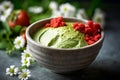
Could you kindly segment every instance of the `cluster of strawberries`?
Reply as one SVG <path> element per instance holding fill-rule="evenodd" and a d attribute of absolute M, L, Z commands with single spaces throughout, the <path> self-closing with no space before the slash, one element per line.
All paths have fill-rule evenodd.
<path fill-rule="evenodd" d="M 73 28 L 76 30 L 81 32 L 85 34 L 85 39 L 88 44 L 89 45 L 94 43 L 100 39 L 101 37 L 101 31 L 102 29 L 99 23 L 94 23 L 93 21 L 89 21 L 85 24 L 81 22 L 80 23 L 78 22 L 73 23 Z M 63 17 L 58 17 L 56 18 L 52 18 L 49 23 L 45 24 L 46 29 L 48 27 L 50 27 L 57 28 L 61 26 L 66 26 L 66 24 L 63 20 Z"/>
<path fill-rule="evenodd" d="M 47 27 L 51 27 L 56 28 L 60 26 L 66 26 L 66 23 L 63 21 L 63 17 L 56 17 L 58 18 L 54 18 L 50 20 L 50 23 L 48 23 L 44 26 Z"/>
<path fill-rule="evenodd" d="M 76 30 L 81 32 L 85 34 L 85 39 L 88 44 L 89 45 L 94 43 L 100 39 L 101 37 L 101 31 L 102 29 L 100 25 L 101 24 L 95 23 L 92 21 L 88 21 L 85 26 L 85 24 L 84 23 L 80 22 L 81 23 L 76 22 L 73 24 L 73 28 Z"/>

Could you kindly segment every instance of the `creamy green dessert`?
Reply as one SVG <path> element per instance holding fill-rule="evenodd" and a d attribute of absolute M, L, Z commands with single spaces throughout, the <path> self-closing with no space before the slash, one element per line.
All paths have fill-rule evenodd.
<path fill-rule="evenodd" d="M 84 38 L 85 38 L 85 35 L 84 34 L 79 32 L 80 31 L 76 31 L 72 26 L 72 23 L 68 22 L 70 23 L 65 23 L 68 25 L 66 26 L 61 26 L 57 28 L 47 27 L 49 28 L 42 27 L 44 28 L 39 28 L 41 29 L 37 31 L 33 37 L 34 40 L 38 43 L 42 45 L 56 48 L 79 48 L 87 45 L 87 43 Z"/>

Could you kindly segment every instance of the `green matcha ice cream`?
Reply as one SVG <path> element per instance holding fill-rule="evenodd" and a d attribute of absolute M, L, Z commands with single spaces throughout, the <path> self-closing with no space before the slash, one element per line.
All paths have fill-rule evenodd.
<path fill-rule="evenodd" d="M 41 45 L 57 48 L 79 48 L 87 45 L 87 43 L 84 38 L 85 37 L 84 34 L 79 32 L 80 31 L 76 31 L 72 26 L 72 23 L 68 22 L 70 23 L 67 23 L 66 22 L 67 26 L 62 26 L 57 28 L 47 27 L 49 28 L 42 27 L 44 28 L 39 28 L 41 29 L 37 31 L 33 37 L 33 38 L 36 42 L 41 44 Z"/>

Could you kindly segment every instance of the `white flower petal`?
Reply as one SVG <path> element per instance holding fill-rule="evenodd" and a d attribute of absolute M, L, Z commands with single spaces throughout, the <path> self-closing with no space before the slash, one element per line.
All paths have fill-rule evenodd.
<path fill-rule="evenodd" d="M 3 8 L 2 4 L 0 4 L 0 11 L 4 11 L 4 6 Z"/>
<path fill-rule="evenodd" d="M 10 75 L 11 74 L 8 70 L 8 72 L 6 72 L 6 75 Z"/>
<path fill-rule="evenodd" d="M 15 45 L 16 50 L 17 49 L 20 49 L 20 46 L 19 45 Z"/>
<path fill-rule="evenodd" d="M 9 67 L 13 69 L 15 66 L 16 65 L 12 65 Z"/>
<path fill-rule="evenodd" d="M 14 74 L 17 75 L 18 74 L 19 68 L 17 66 L 14 70 Z"/>
<path fill-rule="evenodd" d="M 83 9 L 79 9 L 76 15 L 77 18 L 79 19 L 83 18 L 84 19 L 88 19 L 88 17 L 85 11 L 85 9 L 81 8 Z"/>
<path fill-rule="evenodd" d="M 28 77 L 31 77 L 31 75 L 28 75 Z M 29 74 L 30 74 L 30 73 L 29 72 Z"/>
<path fill-rule="evenodd" d="M 60 13 L 61 11 L 64 16 L 65 17 L 74 17 L 75 11 L 76 11 L 75 7 L 68 3 L 64 3 L 66 4 L 61 4 L 59 8 L 60 9 Z"/>
<path fill-rule="evenodd" d="M 11 68 L 6 68 L 6 72 L 8 72 L 10 69 Z"/>
<path fill-rule="evenodd" d="M 50 9 L 54 10 L 52 11 L 57 10 L 58 6 L 57 2 L 53 1 L 51 1 L 49 5 Z"/>
<path fill-rule="evenodd" d="M 10 76 L 13 76 L 13 73 L 10 73 Z"/>
<path fill-rule="evenodd" d="M 23 77 L 20 75 L 17 77 L 20 79 Z M 20 72 L 20 74 L 21 74 L 21 73 Z"/>
<path fill-rule="evenodd" d="M 13 4 L 9 1 L 4 1 L 0 4 L 6 9 L 13 8 Z"/>
<path fill-rule="evenodd" d="M 33 7 L 29 7 L 28 10 L 29 12 L 37 14 L 42 12 L 43 10 L 43 8 L 39 6 L 31 6 Z"/>
<path fill-rule="evenodd" d="M 11 73 L 7 72 L 6 71 L 6 75 L 9 75 Z"/>
<path fill-rule="evenodd" d="M 21 60 L 22 66 L 26 66 L 29 67 L 31 63 L 30 62 L 30 58 L 25 58 L 27 59 L 23 59 Z"/>
<path fill-rule="evenodd" d="M 54 17 L 52 18 L 57 17 L 63 16 L 61 12 L 60 11 L 54 10 L 51 17 Z"/>
<path fill-rule="evenodd" d="M 9 1 L 3 1 L 0 5 L 0 21 L 5 22 L 12 11 L 13 9 L 13 4 Z"/>
<path fill-rule="evenodd" d="M 24 47 L 25 43 L 25 41 L 23 37 L 21 36 L 19 36 L 15 38 L 14 43 L 16 49 L 19 49 Z"/>
<path fill-rule="evenodd" d="M 74 13 L 73 13 L 70 11 L 67 12 L 62 15 L 65 17 L 74 17 Z"/>
<path fill-rule="evenodd" d="M 105 22 L 105 14 L 101 9 L 97 8 L 95 11 L 94 15 L 93 16 L 93 21 L 96 22 L 100 23 L 102 27 L 104 26 Z"/>
<path fill-rule="evenodd" d="M 12 76 L 18 74 L 18 70 L 19 71 L 17 67 L 14 66 L 16 65 L 11 65 L 10 68 L 6 68 L 6 75 Z"/>
<path fill-rule="evenodd" d="M 26 50 L 23 50 L 25 51 L 21 53 L 22 55 L 21 56 L 22 60 L 28 58 L 30 58 L 32 61 L 32 57 L 30 52 L 27 48 Z"/>
<path fill-rule="evenodd" d="M 3 10 L 2 13 L 0 16 L 0 21 L 5 22 L 8 16 Z"/>
<path fill-rule="evenodd" d="M 27 69 L 23 69 L 22 71 L 18 76 L 19 79 L 23 80 L 27 80 L 30 76 L 30 71 Z"/>
<path fill-rule="evenodd" d="M 71 11 L 75 11 L 75 7 L 68 3 L 64 3 L 66 4 L 61 4 L 60 7 L 60 11 L 64 13 L 64 12 Z"/>

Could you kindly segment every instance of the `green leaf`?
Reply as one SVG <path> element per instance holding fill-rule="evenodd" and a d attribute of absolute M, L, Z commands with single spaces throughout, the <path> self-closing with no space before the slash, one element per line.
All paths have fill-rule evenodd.
<path fill-rule="evenodd" d="M 6 38 L 6 35 L 7 33 L 5 29 L 1 29 L 0 32 L 0 39 Z M 0 42 L 1 42 L 1 41 L 0 40 Z"/>
<path fill-rule="evenodd" d="M 18 70 L 26 69 L 28 67 L 24 66 L 22 66 L 18 68 L 20 69 Z"/>
<path fill-rule="evenodd" d="M 6 28 L 6 32 L 7 31 L 9 35 L 13 33 L 12 32 L 10 28 L 10 27 L 7 22 L 3 22 L 3 26 L 5 30 Z"/>
<path fill-rule="evenodd" d="M 15 50 L 14 46 L 12 46 L 6 49 L 6 53 L 10 56 L 12 56 L 14 51 L 15 51 Z"/>
<path fill-rule="evenodd" d="M 0 29 L 3 29 L 3 24 L 0 20 Z"/>
<path fill-rule="evenodd" d="M 50 17 L 52 13 L 51 10 L 47 9 L 49 10 L 42 14 L 33 14 L 32 13 L 30 22 L 32 23 L 38 20 L 43 19 Z"/>
<path fill-rule="evenodd" d="M 101 1 L 102 0 L 92 0 L 92 1 L 88 9 L 87 8 L 87 13 L 90 19 L 92 18 L 93 14 L 95 9 L 100 7 Z"/>
<path fill-rule="evenodd" d="M 13 31 L 16 33 L 20 33 L 22 27 L 19 25 L 17 25 L 14 29 L 13 27 Z"/>
<path fill-rule="evenodd" d="M 0 49 L 5 49 L 10 46 L 11 45 L 9 45 L 7 40 L 1 40 L 0 43 Z"/>

